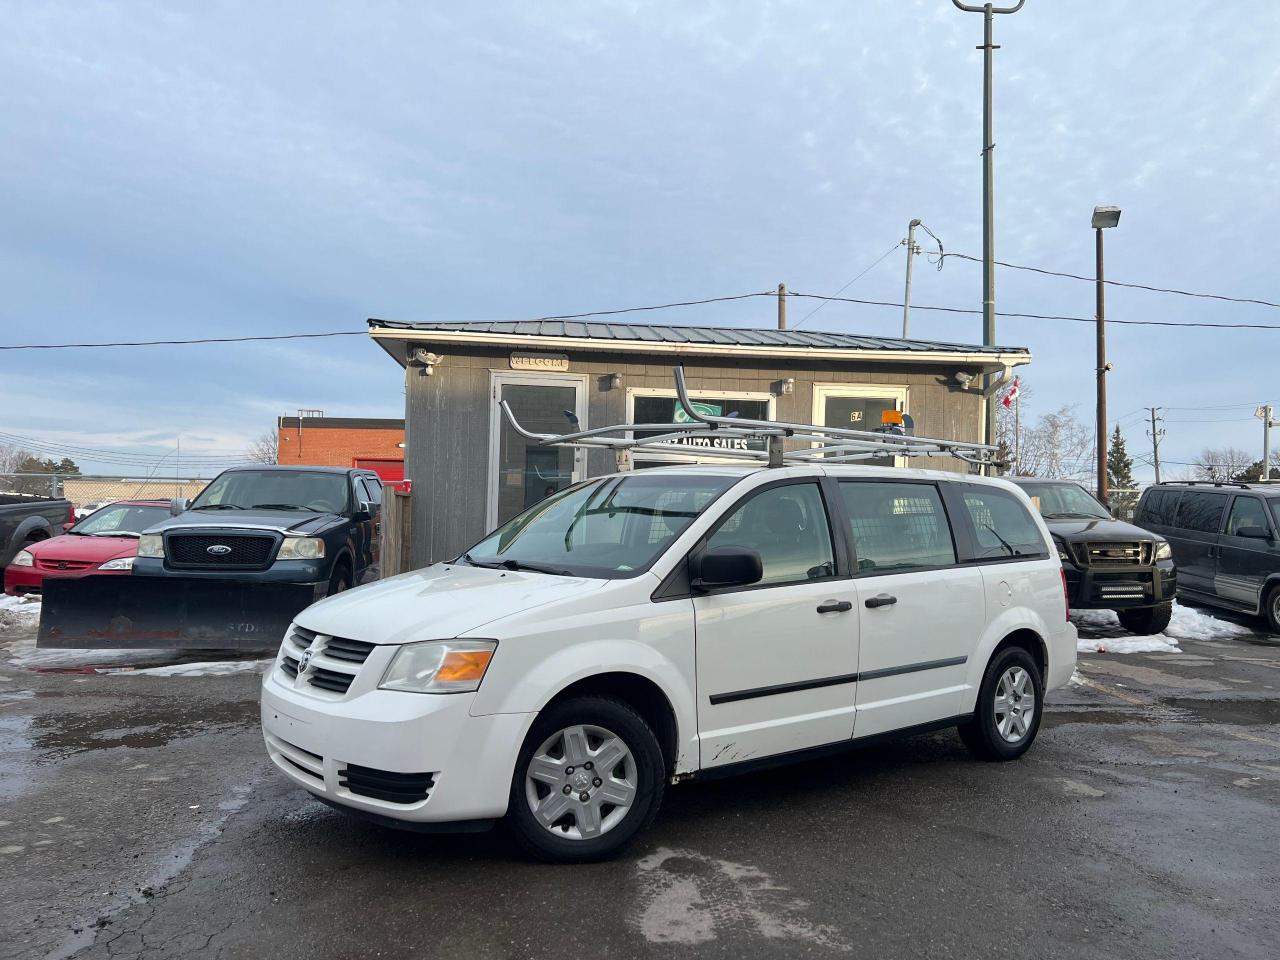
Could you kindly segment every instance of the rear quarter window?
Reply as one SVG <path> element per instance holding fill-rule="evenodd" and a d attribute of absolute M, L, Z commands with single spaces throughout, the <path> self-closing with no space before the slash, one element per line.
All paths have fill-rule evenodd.
<path fill-rule="evenodd" d="M 963 489 L 962 498 L 967 514 L 973 525 L 976 544 L 976 557 L 980 559 L 1027 558 L 1048 556 L 1047 548 L 1040 530 L 1026 506 L 1014 495 L 1002 489 L 973 486 Z"/>
<path fill-rule="evenodd" d="M 1167 526 L 1173 524 L 1173 516 L 1180 492 L 1169 490 L 1153 490 L 1148 492 L 1146 496 L 1142 501 L 1136 518 L 1136 522 Z"/>

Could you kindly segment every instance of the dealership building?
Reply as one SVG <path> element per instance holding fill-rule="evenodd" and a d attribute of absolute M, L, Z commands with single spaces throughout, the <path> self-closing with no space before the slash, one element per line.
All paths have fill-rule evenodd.
<path fill-rule="evenodd" d="M 370 335 L 405 370 L 405 476 L 412 481 L 412 562 L 415 567 L 455 556 L 484 535 L 552 492 L 586 477 L 613 472 L 617 466 L 608 451 L 545 447 L 521 437 L 506 423 L 498 403 L 505 400 L 525 428 L 538 433 L 560 433 L 629 422 L 662 423 L 678 419 L 672 367 L 682 364 L 692 399 L 707 413 L 865 429 L 878 427 L 883 411 L 896 410 L 912 416 L 917 436 L 975 442 L 982 440 L 985 406 L 977 388 L 984 373 L 1007 373 L 1032 359 L 1025 348 L 955 344 L 816 331 L 655 325 L 550 320 L 505 322 L 407 322 L 370 319 Z M 633 468 L 706 461 L 705 438 L 684 438 L 687 452 L 636 452 Z M 969 465 L 951 458 L 936 458 L 914 464 L 968 473 Z"/>

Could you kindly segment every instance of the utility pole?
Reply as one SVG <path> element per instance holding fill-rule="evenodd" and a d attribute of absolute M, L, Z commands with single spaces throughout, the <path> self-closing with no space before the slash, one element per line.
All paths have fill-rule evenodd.
<path fill-rule="evenodd" d="M 916 226 L 922 225 L 920 219 L 912 219 L 909 223 L 908 234 L 905 242 L 907 254 L 903 314 L 902 338 L 906 340 L 909 336 L 909 318 L 912 284 L 913 257 L 919 252 L 914 240 Z"/>
<path fill-rule="evenodd" d="M 779 283 L 777 290 L 778 306 L 777 318 L 778 330 L 787 330 L 786 313 L 786 287 L 784 283 Z"/>
<path fill-rule="evenodd" d="M 1155 474 L 1155 483 L 1159 484 L 1161 480 L 1161 471 L 1159 455 L 1159 442 L 1166 432 L 1158 428 L 1158 412 L 1160 408 L 1154 406 L 1150 408 L 1151 427 L 1149 433 L 1152 441 L 1153 453 L 1153 462 Z"/>
<path fill-rule="evenodd" d="M 1022 8 L 1026 0 L 1020 0 L 1012 7 L 996 8 L 990 2 L 980 6 L 963 3 L 959 0 L 953 0 L 954 6 L 963 12 L 984 13 L 984 43 L 979 49 L 984 50 L 983 157 L 983 345 L 995 346 L 994 193 L 993 164 L 992 83 L 993 51 L 998 48 L 993 42 L 993 14 L 1013 14 Z M 994 445 L 996 432 L 996 415 L 992 373 L 984 377 L 984 388 L 991 391 L 986 397 L 984 441 Z"/>
<path fill-rule="evenodd" d="M 1097 394 L 1096 430 L 1097 448 L 1097 495 L 1100 502 L 1107 503 L 1108 484 L 1107 471 L 1108 464 L 1107 401 L 1106 375 L 1110 367 L 1106 359 L 1104 253 L 1103 230 L 1117 226 L 1122 210 L 1112 206 L 1094 208 L 1091 225 L 1095 229 L 1096 273 L 1096 358 Z"/>
<path fill-rule="evenodd" d="M 1270 427 L 1280 425 L 1274 418 L 1274 405 L 1266 404 L 1255 409 L 1255 416 L 1261 418 L 1263 422 L 1263 454 L 1262 467 L 1260 479 L 1265 480 L 1270 480 L 1270 460 L 1271 456 Z"/>

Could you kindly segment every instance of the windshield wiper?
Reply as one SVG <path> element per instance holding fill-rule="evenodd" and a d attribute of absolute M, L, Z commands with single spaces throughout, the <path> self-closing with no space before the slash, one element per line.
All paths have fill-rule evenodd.
<path fill-rule="evenodd" d="M 1045 519 L 1108 519 L 1110 518 L 1099 515 L 1077 512 L 1061 512 L 1057 513 L 1042 514 Z"/>
<path fill-rule="evenodd" d="M 218 503 L 216 504 L 206 504 L 189 508 L 196 511 L 204 510 L 247 509 L 239 505 L 228 503 Z"/>
<path fill-rule="evenodd" d="M 311 512 L 321 512 L 313 508 L 295 504 L 279 503 L 260 503 L 252 505 L 251 509 L 268 509 L 291 510 L 301 510 Z"/>
<path fill-rule="evenodd" d="M 116 531 L 104 531 L 82 534 L 83 535 L 95 537 L 113 537 L 136 538 L 140 538 L 141 534 L 133 531 L 118 530 Z"/>
<path fill-rule="evenodd" d="M 1008 553 L 1009 556 L 1016 556 L 1020 554 L 1004 537 L 999 534 L 991 524 L 984 522 L 980 525 L 997 538 Z"/>
<path fill-rule="evenodd" d="M 467 553 L 462 555 L 461 559 L 470 565 L 487 569 L 506 569 L 514 572 L 519 571 L 537 572 L 554 575 L 567 576 L 572 575 L 569 571 L 510 559 L 503 560 L 492 563 L 484 562 L 475 559 Z"/>

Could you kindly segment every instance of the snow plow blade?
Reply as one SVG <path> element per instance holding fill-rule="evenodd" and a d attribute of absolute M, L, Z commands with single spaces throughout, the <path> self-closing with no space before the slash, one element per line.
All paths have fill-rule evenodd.
<path fill-rule="evenodd" d="M 294 616 L 316 599 L 312 585 L 168 577 L 94 576 L 76 579 L 45 579 L 37 643 L 38 648 L 78 649 L 129 648 L 219 649 L 275 652 Z"/>

